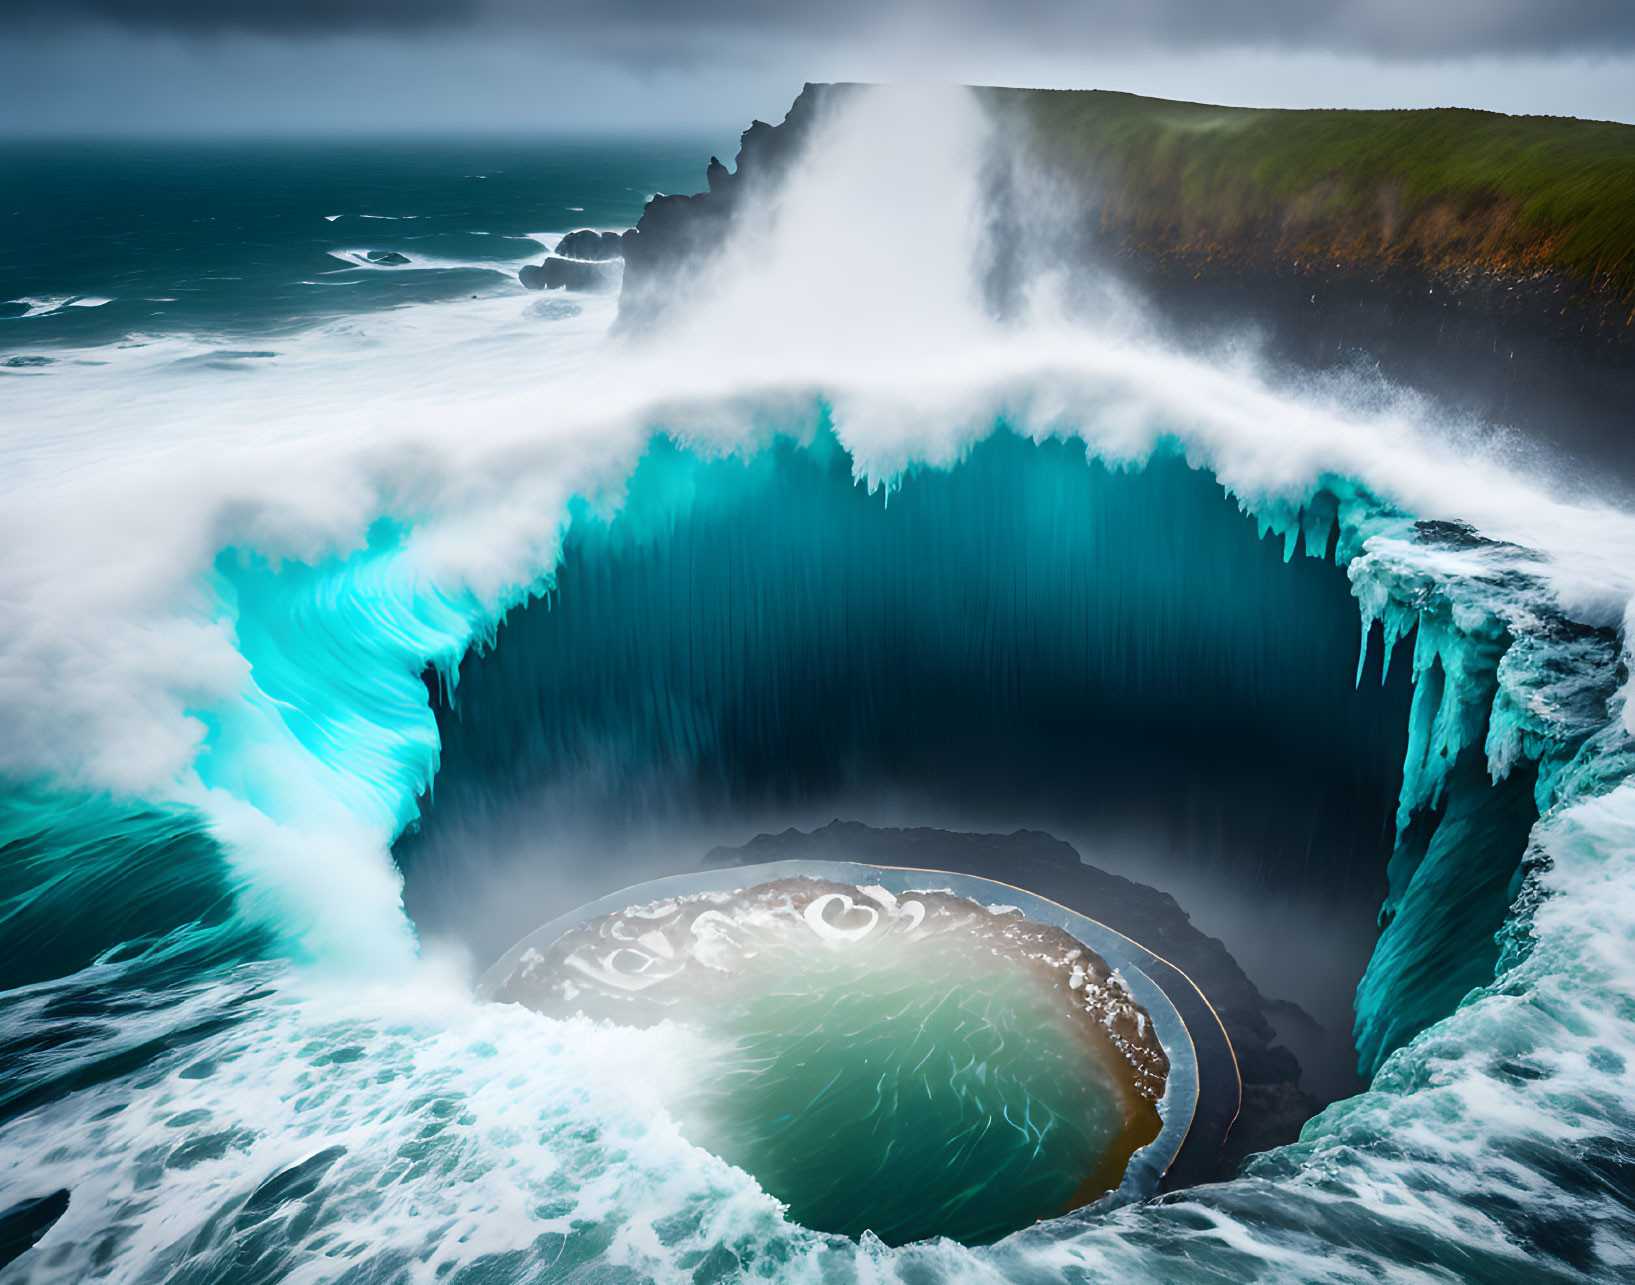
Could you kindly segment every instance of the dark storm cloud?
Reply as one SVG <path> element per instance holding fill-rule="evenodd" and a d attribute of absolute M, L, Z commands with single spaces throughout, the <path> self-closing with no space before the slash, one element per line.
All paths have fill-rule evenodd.
<path fill-rule="evenodd" d="M 459 24 L 476 19 L 482 0 L 0 0 L 0 13 L 53 28 L 96 21 L 138 30 L 189 33 L 253 32 L 290 35 L 320 35 Z"/>
<path fill-rule="evenodd" d="M 1635 0 L 1004 0 L 826 0 L 796 4 L 748 0 L 0 0 L 0 12 L 49 27 L 97 21 L 131 29 L 195 34 L 253 32 L 287 36 L 477 28 L 545 31 L 644 59 L 695 52 L 699 44 L 722 38 L 857 38 L 886 25 L 938 39 L 1000 39 L 1018 45 L 1095 49 L 1113 45 L 1152 44 L 1187 48 L 1252 45 L 1413 58 L 1468 54 L 1621 51 L 1635 48 Z"/>

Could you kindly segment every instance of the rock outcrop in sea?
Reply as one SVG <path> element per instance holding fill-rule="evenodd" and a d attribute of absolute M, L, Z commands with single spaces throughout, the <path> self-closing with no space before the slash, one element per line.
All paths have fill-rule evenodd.
<path fill-rule="evenodd" d="M 567 234 L 552 251 L 555 256 L 571 259 L 591 261 L 608 261 L 623 258 L 623 239 L 621 233 L 584 229 Z"/>
<path fill-rule="evenodd" d="M 813 128 L 825 110 L 858 87 L 808 84 L 804 87 L 781 124 L 775 126 L 757 119 L 742 135 L 734 171 L 712 155 L 706 174 L 707 191 L 696 195 L 657 195 L 649 201 L 637 226 L 623 234 L 624 279 L 621 291 L 619 328 L 635 332 L 660 321 L 685 294 L 686 283 L 721 249 L 737 220 L 758 195 L 773 193 L 803 150 Z"/>
<path fill-rule="evenodd" d="M 619 288 L 620 274 L 617 265 L 623 256 L 623 239 L 619 233 L 584 229 L 566 234 L 542 264 L 525 265 L 518 273 L 520 283 L 528 289 L 562 289 L 584 293 L 607 293 Z"/>

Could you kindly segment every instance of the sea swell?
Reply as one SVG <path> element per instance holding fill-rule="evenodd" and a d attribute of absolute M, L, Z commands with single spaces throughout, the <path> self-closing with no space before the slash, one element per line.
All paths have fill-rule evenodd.
<path fill-rule="evenodd" d="M 1426 1272 L 1460 1254 L 1453 1271 L 1467 1278 L 1566 1278 L 1625 1265 L 1631 1231 L 1624 1202 L 1633 1125 L 1620 1100 L 1620 1077 L 1631 1053 L 1629 1021 L 1619 1015 L 1628 937 L 1623 886 L 1635 835 L 1621 679 L 1609 634 L 1570 627 L 1526 579 L 1503 572 L 1514 551 L 1447 548 L 1357 488 L 1341 504 L 1327 485 L 1307 503 L 1273 505 L 1260 518 L 1269 535 L 1346 563 L 1365 615 L 1414 638 L 1415 707 L 1401 796 L 1409 820 L 1445 792 L 1466 788 L 1451 767 L 1473 745 L 1498 778 L 1535 767 L 1542 822 L 1533 830 L 1524 871 L 1503 872 L 1506 900 L 1520 878 L 1496 981 L 1439 994 L 1428 1013 L 1440 1021 L 1383 1061 L 1366 1092 L 1313 1120 L 1300 1143 L 1251 1164 L 1244 1179 L 1082 1226 L 1050 1225 L 968 1260 L 953 1246 L 902 1251 L 1018 1280 L 1075 1265 L 1092 1275 L 1188 1254 L 1202 1279 L 1301 1275 L 1336 1241 L 1365 1245 L 1354 1265 L 1384 1259 Z M 454 1029 L 408 1015 L 402 1024 L 327 1011 L 333 1001 L 297 999 L 307 984 L 280 966 L 233 967 L 205 881 L 144 851 L 135 817 L 103 837 L 67 828 L 89 805 L 64 797 L 26 804 L 38 869 L 117 880 L 127 889 L 158 866 L 177 877 L 153 894 L 202 900 L 147 913 L 152 922 L 79 927 L 40 900 L 64 878 L 41 873 L 13 900 L 8 926 L 35 933 L 83 934 L 50 972 L 65 971 L 95 953 L 90 973 L 38 982 L 8 997 L 8 1050 L 47 1045 L 16 1081 L 31 1086 L 6 1130 L 11 1179 L 79 1189 L 53 1243 L 60 1248 L 21 1278 L 60 1276 L 71 1264 L 89 1274 L 106 1239 L 74 1227 L 123 1226 L 172 1199 L 194 1208 L 209 1174 L 210 1207 L 222 1210 L 185 1249 L 135 1238 L 109 1261 L 153 1259 L 209 1277 L 265 1234 L 253 1190 L 300 1141 L 349 1137 L 366 1120 L 429 1135 L 419 1149 L 374 1134 L 306 1180 L 301 1199 L 331 1212 L 307 1225 L 286 1210 L 267 1265 L 335 1263 L 347 1191 L 414 1185 L 416 1201 L 436 1190 L 452 1226 L 483 1224 L 493 1182 L 514 1197 L 533 1182 L 493 1176 L 520 1163 L 475 1102 L 526 1111 L 457 1052 L 487 1041 L 502 1064 L 547 1049 L 617 1046 L 626 1036 L 541 1033 L 542 1020 L 447 999 Z M 395 835 L 434 780 L 437 726 L 420 672 L 428 664 L 452 686 L 459 658 L 500 616 L 466 597 L 448 597 L 408 573 L 401 532 L 383 533 L 352 558 L 315 566 L 266 567 L 226 558 L 218 569 L 257 687 L 241 709 L 220 714 L 200 763 L 214 791 L 244 788 L 247 801 L 276 819 L 283 787 L 313 782 L 372 833 Z M 1390 925 L 1359 992 L 1359 1034 L 1365 1059 L 1380 1045 L 1377 1015 L 1426 1014 L 1421 977 L 1401 959 L 1414 943 L 1473 929 L 1476 941 L 1498 926 L 1462 916 L 1448 889 L 1483 861 L 1468 843 L 1422 857 L 1407 875 L 1393 866 Z M 780 1263 L 816 1254 L 815 1241 L 764 1207 L 750 1235 L 703 1231 L 639 1252 L 624 1239 L 653 1209 L 616 1200 L 619 1242 L 642 1273 L 681 1271 L 699 1235 L 728 1247 L 738 1263 Z M 98 1017 L 97 1061 L 109 1029 L 130 1047 L 111 1069 L 86 1071 L 60 1030 L 73 995 L 104 992 L 113 976 L 127 995 L 123 1011 Z M 599 1144 L 569 1145 L 530 1117 L 528 1147 L 551 1157 L 562 1191 L 583 1194 L 591 1175 L 619 1162 Z M 552 1054 L 525 1078 L 595 1113 L 610 1108 L 645 1140 L 630 1102 L 582 1104 L 583 1087 L 607 1073 L 557 1065 Z M 381 1227 L 348 1243 L 371 1279 L 426 1245 L 390 1247 Z M 253 895 L 235 913 L 257 919 L 254 906 L 278 903 L 279 954 L 323 949 L 283 903 Z M 698 1208 L 719 1167 L 697 1152 L 698 1185 L 675 1180 L 656 1208 Z M 208 955 L 188 986 L 143 973 L 183 943 Z M 507 1261 L 521 1270 L 558 1244 L 568 1211 L 538 1220 L 538 1244 Z M 210 847 L 196 824 L 149 816 L 166 843 Z M 1599 672 L 1600 724 L 1585 717 L 1586 695 L 1561 690 Z M 885 1251 L 829 1243 L 810 1263 Z M 81 1167 L 93 1151 L 103 1156 L 101 1198 Z M 1387 1218 L 1376 1195 L 1383 1188 L 1401 1202 Z"/>
<path fill-rule="evenodd" d="M 13 1280 L 781 1279 L 1606 1280 L 1635 1266 L 1635 1130 L 1624 1082 L 1635 1050 L 1635 713 L 1629 701 L 1628 515 L 1572 502 L 1438 437 L 1411 398 L 1274 391 L 1254 375 L 1059 326 L 1009 332 L 930 311 L 909 283 L 882 296 L 922 330 L 890 350 L 794 316 L 787 345 L 753 345 L 775 277 L 715 313 L 715 336 L 648 357 L 589 348 L 474 399 L 448 396 L 460 372 L 431 360 L 348 417 L 315 411 L 343 358 L 254 373 L 200 422 L 164 418 L 153 455 L 89 434 L 82 459 L 30 453 L 8 521 L 7 799 L 0 815 L 6 960 L 0 1210 L 66 1189 L 68 1208 L 4 1274 Z M 673 1030 L 629 1031 L 475 1002 L 420 864 L 441 824 L 509 801 L 500 770 L 547 775 L 595 739 L 579 802 L 674 820 L 725 802 L 775 810 L 840 768 L 892 765 L 871 740 L 823 742 L 825 704 L 850 734 L 891 729 L 906 756 L 973 715 L 1025 728 L 1051 698 L 1107 710 L 1130 688 L 1109 753 L 1186 759 L 1178 738 L 1267 718 L 1262 766 L 1369 802 L 1384 826 L 1339 872 L 1283 852 L 1262 875 L 1375 889 L 1385 925 L 1357 990 L 1356 1049 L 1370 1083 L 1230 1181 L 1096 1216 L 1052 1221 L 976 1251 L 943 1240 L 894 1250 L 794 1226 L 747 1176 L 682 1140 L 650 1091 L 648 1067 L 703 1064 Z M 925 678 L 959 645 L 936 627 L 964 592 L 965 618 L 991 630 L 943 688 Z M 613 653 L 659 619 L 634 587 L 673 594 L 658 661 L 621 670 Z M 118 385 L 89 379 L 81 402 L 25 401 L 46 426 L 111 411 Z M 55 645 L 75 658 L 76 696 L 24 661 Z M 553 656 L 591 667 L 604 684 L 551 686 Z M 1075 739 L 1072 728 L 1042 747 L 1011 742 L 1029 770 Z M 163 376 L 222 393 L 225 371 Z"/>

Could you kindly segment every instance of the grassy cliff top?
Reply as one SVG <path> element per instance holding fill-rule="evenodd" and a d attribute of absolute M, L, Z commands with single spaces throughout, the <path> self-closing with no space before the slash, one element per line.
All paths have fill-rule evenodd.
<path fill-rule="evenodd" d="M 1161 228 L 1183 248 L 1256 230 L 1327 252 L 1346 244 L 1354 254 L 1410 252 L 1444 266 L 1466 262 L 1509 273 L 1556 269 L 1627 295 L 1635 293 L 1635 126 L 1552 117 L 1517 117 L 1466 109 L 1362 111 L 1241 109 L 1155 99 L 1107 91 L 999 90 L 986 91 L 995 106 L 1022 114 L 1044 158 L 1098 184 L 1105 222 L 1152 233 Z"/>

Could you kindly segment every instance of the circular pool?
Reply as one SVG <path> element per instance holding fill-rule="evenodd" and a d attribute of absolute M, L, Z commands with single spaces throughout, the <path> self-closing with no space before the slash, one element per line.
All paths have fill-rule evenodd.
<path fill-rule="evenodd" d="M 1149 1195 L 1185 1136 L 1197 1094 L 1191 1042 L 1176 1010 L 1139 964 L 1142 949 L 1093 921 L 1014 888 L 967 876 L 827 862 L 786 862 L 665 879 L 623 891 L 548 924 L 514 947 L 482 980 L 488 995 L 555 1016 L 582 1015 L 639 1027 L 669 1021 L 687 1033 L 691 1054 L 653 1072 L 667 1108 L 685 1137 L 749 1173 L 805 1227 L 899 1244 L 941 1235 L 975 1245 L 1088 1205 Z"/>

